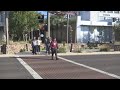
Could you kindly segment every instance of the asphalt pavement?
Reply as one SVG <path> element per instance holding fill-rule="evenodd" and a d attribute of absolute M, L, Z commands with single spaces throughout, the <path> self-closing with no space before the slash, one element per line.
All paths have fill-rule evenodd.
<path fill-rule="evenodd" d="M 25 69 L 23 65 L 21 65 L 19 61 L 14 57 L 0 57 L 0 79 L 33 79 L 33 76 Z"/>
<path fill-rule="evenodd" d="M 116 78 L 100 73 L 93 70 L 88 69 L 84 67 L 76 65 L 72 63 L 65 61 L 61 59 L 57 60 L 51 60 L 51 57 L 49 56 L 42 56 L 38 57 L 22 57 L 23 60 L 31 67 L 44 79 L 114 79 Z"/>
<path fill-rule="evenodd" d="M 0 79 L 120 79 L 120 59 L 119 61 L 120 56 L 120 52 L 106 52 L 88 53 L 75 53 L 69 52 L 65 54 L 61 53 L 58 54 L 59 58 L 59 60 L 51 60 L 51 56 L 43 52 L 39 55 L 32 55 L 32 53 L 30 52 L 24 52 L 26 53 L 21 53 L 14 55 L 0 55 Z"/>

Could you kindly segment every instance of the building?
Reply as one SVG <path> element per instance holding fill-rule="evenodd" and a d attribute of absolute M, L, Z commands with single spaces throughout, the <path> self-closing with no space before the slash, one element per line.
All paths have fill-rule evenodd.
<path fill-rule="evenodd" d="M 113 29 L 112 29 L 116 22 L 119 21 L 120 17 L 120 11 L 79 11 L 79 13 L 77 17 L 77 25 L 76 30 L 77 42 L 80 43 L 87 43 L 88 41 L 93 43 L 98 42 L 102 43 L 102 42 L 104 43 L 112 41 L 114 41 Z"/>
<path fill-rule="evenodd" d="M 5 11 L 0 11 L 0 41 L 1 41 L 5 40 L 3 41 L 7 40 L 4 38 L 6 38 L 5 31 Z"/>

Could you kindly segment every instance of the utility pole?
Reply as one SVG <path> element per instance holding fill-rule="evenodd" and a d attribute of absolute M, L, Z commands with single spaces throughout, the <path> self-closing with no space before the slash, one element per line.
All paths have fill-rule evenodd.
<path fill-rule="evenodd" d="M 8 45 L 9 34 L 8 33 L 8 13 L 10 12 L 6 11 L 5 13 L 6 13 L 5 17 L 6 16 L 5 18 L 6 26 L 6 45 Z"/>
<path fill-rule="evenodd" d="M 50 14 L 48 10 L 47 15 L 47 19 L 48 31 L 47 36 L 50 37 Z"/>
<path fill-rule="evenodd" d="M 71 38 L 70 36 L 71 40 L 71 45 L 70 52 L 72 52 L 72 46 L 73 48 L 72 39 L 72 33 L 73 31 L 71 26 L 70 26 Z"/>
<path fill-rule="evenodd" d="M 69 14 L 67 14 L 67 45 L 68 43 L 68 36 L 69 24 Z"/>

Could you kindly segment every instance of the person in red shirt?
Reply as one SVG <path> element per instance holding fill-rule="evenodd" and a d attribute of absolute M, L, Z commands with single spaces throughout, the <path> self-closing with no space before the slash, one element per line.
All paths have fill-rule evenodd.
<path fill-rule="evenodd" d="M 58 59 L 57 54 L 58 44 L 56 40 L 56 38 L 54 38 L 51 42 L 50 46 L 51 46 L 52 57 L 52 61 L 53 59 L 54 53 L 57 61 Z"/>

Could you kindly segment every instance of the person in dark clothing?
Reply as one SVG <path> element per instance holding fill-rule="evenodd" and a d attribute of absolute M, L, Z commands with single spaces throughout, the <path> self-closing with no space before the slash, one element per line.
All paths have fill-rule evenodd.
<path fill-rule="evenodd" d="M 47 38 L 45 38 L 45 42 L 46 54 L 48 50 L 47 45 Z"/>
<path fill-rule="evenodd" d="M 37 41 L 35 37 L 32 41 L 32 52 L 34 54 L 32 55 L 37 54 L 36 51 L 37 47 L 36 49 Z"/>
<path fill-rule="evenodd" d="M 56 40 L 56 38 L 54 38 L 51 42 L 50 47 L 51 45 L 52 57 L 52 61 L 53 59 L 54 53 L 57 61 L 58 59 L 57 54 L 58 44 Z"/>
<path fill-rule="evenodd" d="M 45 39 L 46 52 L 48 54 L 50 54 L 50 41 L 49 37 Z"/>

